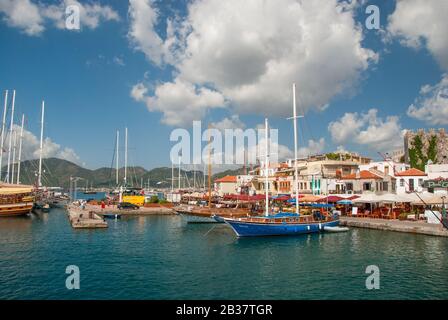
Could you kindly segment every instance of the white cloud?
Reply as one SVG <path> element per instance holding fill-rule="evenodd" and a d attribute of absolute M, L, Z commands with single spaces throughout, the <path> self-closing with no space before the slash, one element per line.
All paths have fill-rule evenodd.
<path fill-rule="evenodd" d="M 212 127 L 220 130 L 231 129 L 243 129 L 245 128 L 245 124 L 240 120 L 238 115 L 232 115 L 230 118 L 226 117 L 221 120 L 217 122 L 213 122 L 211 125 Z"/>
<path fill-rule="evenodd" d="M 448 1 L 441 0 L 437 1 L 417 0 L 397 0 L 395 12 L 388 17 L 388 30 L 390 35 L 400 38 L 402 43 L 407 46 L 414 48 L 418 48 L 424 45 L 431 52 L 439 63 L 444 69 L 448 69 L 448 38 L 446 32 L 448 29 Z"/>
<path fill-rule="evenodd" d="M 298 157 L 301 158 L 306 157 L 312 155 L 321 154 L 323 151 L 325 147 L 325 139 L 321 137 L 318 141 L 312 140 L 313 139 L 308 140 L 308 146 L 300 147 L 298 150 Z"/>
<path fill-rule="evenodd" d="M 4 19 L 9 26 L 18 28 L 28 35 L 33 36 L 40 35 L 45 29 L 46 22 L 54 24 L 58 29 L 65 29 L 65 10 L 67 6 L 74 5 L 78 6 L 80 14 L 80 23 L 81 27 L 85 27 L 91 29 L 97 28 L 102 21 L 119 21 L 119 14 L 108 5 L 101 5 L 95 2 L 86 3 L 82 3 L 76 0 L 60 0 L 58 4 L 47 5 L 40 2 L 34 2 L 30 0 L 0 0 L 0 10 L 4 15 Z"/>
<path fill-rule="evenodd" d="M 132 11 L 134 18 L 130 29 L 131 41 L 134 46 L 145 53 L 149 60 L 160 65 L 166 63 L 174 66 L 173 76 L 198 86 L 211 86 L 229 101 L 229 105 L 237 112 L 264 114 L 289 115 L 291 111 L 291 83 L 297 82 L 299 106 L 304 109 L 327 107 L 333 97 L 348 92 L 359 79 L 360 75 L 378 56 L 372 51 L 362 47 L 362 31 L 353 18 L 353 7 L 350 3 L 333 0 L 316 0 L 298 1 L 292 0 L 274 1 L 204 0 L 192 2 L 188 7 L 188 16 L 168 20 L 167 37 L 163 40 L 154 29 L 159 17 L 153 3 L 147 0 L 132 0 Z M 149 18 L 143 21 L 138 18 L 145 13 Z"/>
<path fill-rule="evenodd" d="M 338 120 L 330 123 L 328 129 L 334 142 L 339 143 L 353 143 L 366 146 L 370 149 L 373 149 L 379 151 L 387 151 L 401 146 L 403 142 L 403 132 L 397 116 L 389 116 L 384 120 L 377 116 L 378 109 L 370 109 L 367 113 L 363 114 L 353 113 L 347 113 Z"/>
<path fill-rule="evenodd" d="M 433 86 L 426 85 L 421 88 L 420 95 L 413 104 L 408 107 L 407 114 L 409 116 L 421 120 L 433 125 L 448 125 L 448 74 L 444 74 L 440 82 Z"/>
<path fill-rule="evenodd" d="M 114 63 L 119 66 L 125 66 L 125 63 L 122 57 L 115 56 L 113 59 L 113 63 Z"/>
<path fill-rule="evenodd" d="M 39 7 L 33 3 L 29 0 L 0 0 L 0 12 L 4 15 L 3 19 L 7 24 L 8 26 L 18 28 L 22 30 L 26 34 L 32 36 L 40 34 L 44 29 L 43 23 L 43 19 L 39 10 Z"/>
<path fill-rule="evenodd" d="M 162 61 L 163 51 L 163 42 L 154 29 L 154 27 L 157 21 L 157 13 L 152 5 L 152 1 L 148 0 L 129 0 L 129 6 L 130 28 L 128 36 L 135 49 L 142 51 L 146 56 L 149 59 L 158 65 L 160 65 Z"/>
<path fill-rule="evenodd" d="M 130 94 L 133 99 L 139 102 L 141 102 L 145 100 L 145 97 L 148 91 L 148 90 L 143 83 L 138 83 L 132 87 L 131 92 Z"/>
<path fill-rule="evenodd" d="M 44 138 L 43 149 L 43 158 L 49 158 L 53 157 L 62 159 L 67 160 L 73 162 L 77 164 L 82 164 L 81 160 L 74 150 L 70 148 L 64 147 L 56 143 L 50 138 Z M 38 159 L 40 154 L 40 142 L 38 138 L 31 132 L 25 129 L 24 129 L 23 133 L 22 148 L 22 161 L 27 160 Z M 17 137 L 16 160 L 18 159 L 19 141 L 20 127 L 15 124 L 14 129 L 17 133 Z M 7 152 L 8 148 L 6 147 L 5 148 L 3 164 L 6 164 L 7 158 Z M 6 140 L 6 146 L 9 139 L 7 135 Z"/>
<path fill-rule="evenodd" d="M 163 113 L 162 122 L 169 125 L 176 126 L 190 126 L 194 120 L 200 120 L 205 114 L 208 109 L 213 108 L 219 108 L 225 105 L 224 97 L 218 92 L 204 87 L 197 87 L 190 83 L 177 79 L 173 82 L 167 82 L 156 87 L 153 96 L 146 95 L 148 90 L 143 83 L 136 84 L 131 91 L 131 96 L 138 101 L 144 101 L 149 111 L 157 111 Z"/>

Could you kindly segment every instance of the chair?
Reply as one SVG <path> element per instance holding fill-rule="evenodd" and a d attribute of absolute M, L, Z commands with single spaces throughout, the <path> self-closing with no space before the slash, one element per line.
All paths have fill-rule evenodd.
<path fill-rule="evenodd" d="M 380 209 L 376 208 L 373 211 L 372 215 L 371 213 L 371 218 L 380 218 L 381 214 L 381 213 Z"/>
<path fill-rule="evenodd" d="M 392 219 L 392 212 L 391 208 L 387 208 L 387 212 L 386 213 L 382 213 L 385 211 L 382 210 L 381 218 L 384 219 Z"/>
<path fill-rule="evenodd" d="M 359 217 L 364 217 L 362 218 L 367 217 L 370 215 L 370 211 L 368 210 L 363 210 L 365 211 L 361 213 L 360 212 Z"/>

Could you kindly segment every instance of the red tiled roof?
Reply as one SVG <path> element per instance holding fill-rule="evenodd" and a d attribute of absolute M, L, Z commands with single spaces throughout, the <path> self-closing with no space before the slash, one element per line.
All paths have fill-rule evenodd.
<path fill-rule="evenodd" d="M 359 178 L 356 177 L 356 173 L 353 173 L 349 175 L 341 177 L 341 179 L 382 179 L 382 177 L 370 171 L 366 170 L 362 170 L 359 174 Z"/>
<path fill-rule="evenodd" d="M 237 181 L 237 177 L 235 176 L 228 176 L 230 175 L 226 176 L 222 178 L 215 180 L 215 182 L 220 183 L 236 183 Z"/>
<path fill-rule="evenodd" d="M 400 172 L 398 172 L 394 175 L 399 176 L 426 176 L 425 172 L 424 172 L 420 170 L 415 168 L 413 168 Z"/>

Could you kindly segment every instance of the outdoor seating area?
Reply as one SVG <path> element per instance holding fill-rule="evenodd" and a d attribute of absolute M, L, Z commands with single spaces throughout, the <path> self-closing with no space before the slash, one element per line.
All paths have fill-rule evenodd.
<path fill-rule="evenodd" d="M 393 194 L 385 194 L 381 195 L 369 194 L 363 195 L 358 198 L 353 200 L 351 204 L 337 204 L 336 209 L 340 211 L 342 216 L 358 218 L 382 219 L 389 220 L 424 221 L 431 223 L 439 223 L 442 217 L 446 220 L 446 206 L 445 197 L 427 193 L 418 194 L 415 193 L 404 196 L 400 196 Z"/>

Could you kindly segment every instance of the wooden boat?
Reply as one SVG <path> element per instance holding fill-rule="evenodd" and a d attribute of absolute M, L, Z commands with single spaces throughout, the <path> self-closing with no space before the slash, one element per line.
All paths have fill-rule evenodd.
<path fill-rule="evenodd" d="M 34 188 L 31 186 L 20 185 L 4 184 L 0 184 L 0 217 L 16 216 L 25 215 L 29 214 L 33 208 L 34 202 Z"/>
<path fill-rule="evenodd" d="M 265 156 L 265 207 L 264 216 L 240 218 L 228 218 L 220 216 L 218 212 L 214 217 L 216 221 L 223 221 L 231 227 L 238 237 L 297 235 L 324 231 L 326 227 L 335 227 L 339 225 L 339 216 L 322 216 L 321 214 L 303 215 L 299 213 L 299 197 L 297 184 L 298 176 L 297 161 L 294 161 L 296 189 L 296 213 L 286 213 L 282 212 L 272 216 L 269 206 L 268 181 L 269 156 L 266 151 Z M 293 85 L 293 109 L 295 152 L 295 159 L 297 159 L 297 127 L 296 123 L 297 117 L 296 110 L 295 85 Z M 266 117 L 265 122 L 265 150 L 269 150 L 269 131 L 268 120 Z"/>
<path fill-rule="evenodd" d="M 315 219 L 311 216 L 298 216 L 295 214 L 279 214 L 272 216 L 265 216 L 242 218 L 225 218 L 217 215 L 216 220 L 224 220 L 224 222 L 231 226 L 238 237 L 263 236 L 297 235 L 302 234 L 321 232 L 331 227 L 335 227 L 339 225 L 339 218 L 327 217 L 320 220 Z"/>
<path fill-rule="evenodd" d="M 174 210 L 182 216 L 187 223 L 221 223 L 225 222 L 216 220 L 213 216 L 217 214 L 222 217 L 229 217 L 227 218 L 236 217 L 246 217 L 250 215 L 250 210 L 245 208 L 215 208 L 203 207 L 191 205 L 187 206 L 183 205 L 174 208 Z"/>

